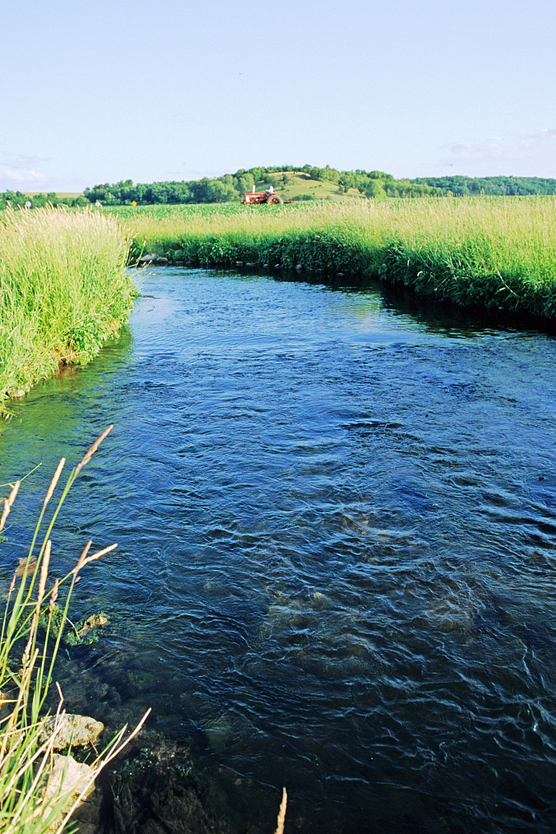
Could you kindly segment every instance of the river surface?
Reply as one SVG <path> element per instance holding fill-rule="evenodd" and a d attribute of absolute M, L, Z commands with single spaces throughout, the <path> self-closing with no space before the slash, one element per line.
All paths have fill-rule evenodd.
<path fill-rule="evenodd" d="M 353 291 L 253 276 L 182 269 L 156 269 L 137 278 L 141 291 L 126 334 L 86 368 L 67 372 L 39 386 L 19 403 L 0 440 L 0 480 L 5 483 L 43 463 L 26 481 L 9 533 L 15 547 L 27 538 L 28 525 L 59 456 L 74 462 L 110 422 L 116 426 L 76 485 L 53 537 L 58 570 L 63 570 L 91 534 L 98 547 L 117 541 L 120 548 L 85 573 L 76 602 L 83 615 L 102 608 L 112 616 L 104 637 L 82 662 L 103 685 L 104 712 L 154 706 L 153 725 L 172 738 L 191 741 L 196 762 L 217 782 L 229 806 L 233 831 L 273 831 L 281 788 L 288 786 L 290 831 L 354 834 L 417 832 L 554 832 L 556 825 L 556 340 L 549 334 L 411 314 L 373 289 Z M 89 694 L 91 714 L 103 706 Z M 87 669 L 78 685 L 87 692 Z"/>

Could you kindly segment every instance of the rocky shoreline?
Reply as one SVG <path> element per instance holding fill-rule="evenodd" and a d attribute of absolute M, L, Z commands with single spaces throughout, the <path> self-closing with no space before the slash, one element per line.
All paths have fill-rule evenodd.
<path fill-rule="evenodd" d="M 187 739 L 177 740 L 169 738 L 157 728 L 157 717 L 155 712 L 140 732 L 121 753 L 102 770 L 90 792 L 72 816 L 79 834 L 231 834 L 225 800 L 211 781 L 196 770 L 191 755 L 191 746 Z M 127 663 L 109 685 L 104 678 L 102 662 L 97 668 L 90 668 L 101 656 L 87 648 L 75 649 L 71 655 L 60 655 L 57 661 L 57 676 L 61 683 L 65 706 L 70 710 L 57 749 L 67 749 L 71 737 L 71 773 L 77 779 L 87 773 L 88 764 L 126 724 L 132 729 L 142 718 L 149 695 L 141 692 L 141 683 Z M 55 708 L 55 693 L 51 694 L 50 710 Z M 84 714 L 92 712 L 96 718 Z"/>

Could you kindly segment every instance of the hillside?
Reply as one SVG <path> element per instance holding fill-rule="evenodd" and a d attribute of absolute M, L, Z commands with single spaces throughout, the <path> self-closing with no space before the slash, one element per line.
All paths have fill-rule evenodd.
<path fill-rule="evenodd" d="M 303 171 L 290 171 L 292 172 L 269 173 L 255 181 L 255 191 L 265 191 L 270 183 L 280 194 L 284 200 L 320 200 L 324 199 L 337 200 L 344 200 L 348 198 L 361 199 L 363 195 L 356 188 L 351 188 L 346 192 L 339 192 L 338 185 L 330 181 L 313 179 L 309 174 Z"/>
<path fill-rule="evenodd" d="M 110 205 L 127 204 L 239 202 L 254 186 L 256 191 L 265 191 L 271 184 L 285 200 L 303 201 L 312 200 L 345 200 L 367 198 L 442 196 L 444 191 L 425 184 L 413 183 L 408 180 L 395 180 L 393 176 L 379 171 L 339 171 L 329 166 L 322 168 L 307 165 L 300 167 L 290 166 L 242 169 L 233 174 L 227 174 L 217 178 L 178 182 L 159 182 L 147 184 L 134 184 L 131 179 L 113 184 L 106 183 L 85 189 L 84 196 L 90 201 Z"/>

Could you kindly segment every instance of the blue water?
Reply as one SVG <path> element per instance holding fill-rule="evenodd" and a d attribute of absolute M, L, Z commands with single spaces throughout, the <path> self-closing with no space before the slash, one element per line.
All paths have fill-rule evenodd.
<path fill-rule="evenodd" d="M 5 483 L 43 463 L 27 480 L 9 533 L 14 550 L 27 539 L 29 519 L 60 456 L 75 463 L 97 434 L 113 421 L 116 426 L 76 485 L 53 538 L 56 570 L 65 570 L 90 535 L 99 547 L 117 540 L 118 550 L 85 573 L 75 605 L 83 615 L 102 608 L 112 616 L 103 640 L 81 662 L 80 689 L 92 715 L 111 721 L 153 706 L 153 726 L 173 739 L 191 742 L 195 760 L 226 796 L 233 831 L 273 831 L 275 811 L 263 822 L 250 806 L 259 801 L 276 809 L 282 785 L 288 786 L 290 831 L 354 834 L 409 832 L 554 832 L 556 816 L 556 341 L 544 332 L 504 329 L 442 315 L 413 315 L 375 289 L 355 291 L 232 274 L 180 269 L 160 269 L 138 275 L 141 291 L 126 334 L 86 369 L 65 372 L 31 391 L 1 435 L 0 480 Z M 0 563 L 9 577 L 9 559 L 3 549 Z M 88 696 L 87 674 L 97 682 Z"/>

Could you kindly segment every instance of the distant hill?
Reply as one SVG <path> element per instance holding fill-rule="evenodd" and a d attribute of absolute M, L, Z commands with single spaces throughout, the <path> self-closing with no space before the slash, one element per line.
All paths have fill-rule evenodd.
<path fill-rule="evenodd" d="M 423 183 L 414 183 L 407 180 L 395 180 L 393 176 L 379 171 L 340 171 L 329 166 L 322 168 L 306 165 L 305 166 L 257 167 L 216 178 L 205 178 L 194 181 L 172 182 L 159 182 L 147 184 L 134 184 L 131 179 L 113 184 L 104 184 L 85 189 L 84 196 L 92 202 L 99 201 L 104 204 L 202 203 L 229 202 L 241 200 L 246 192 L 266 190 L 270 185 L 286 200 L 303 201 L 328 199 L 333 200 L 359 199 L 371 197 L 383 198 L 392 197 L 443 196 L 443 190 Z"/>
<path fill-rule="evenodd" d="M 483 194 L 498 195 L 556 194 L 556 179 L 513 177 L 497 177 L 475 178 L 460 176 L 396 180 L 392 175 L 379 171 L 341 171 L 327 166 L 323 168 L 305 166 L 257 167 L 218 177 L 191 181 L 136 184 L 131 180 L 110 184 L 97 185 L 84 191 L 84 196 L 91 202 L 99 201 L 104 204 L 120 204 L 197 203 L 237 202 L 254 186 L 256 191 L 264 191 L 271 185 L 286 200 L 302 201 L 315 200 L 344 200 L 370 198 L 399 198 L 458 196 Z"/>

